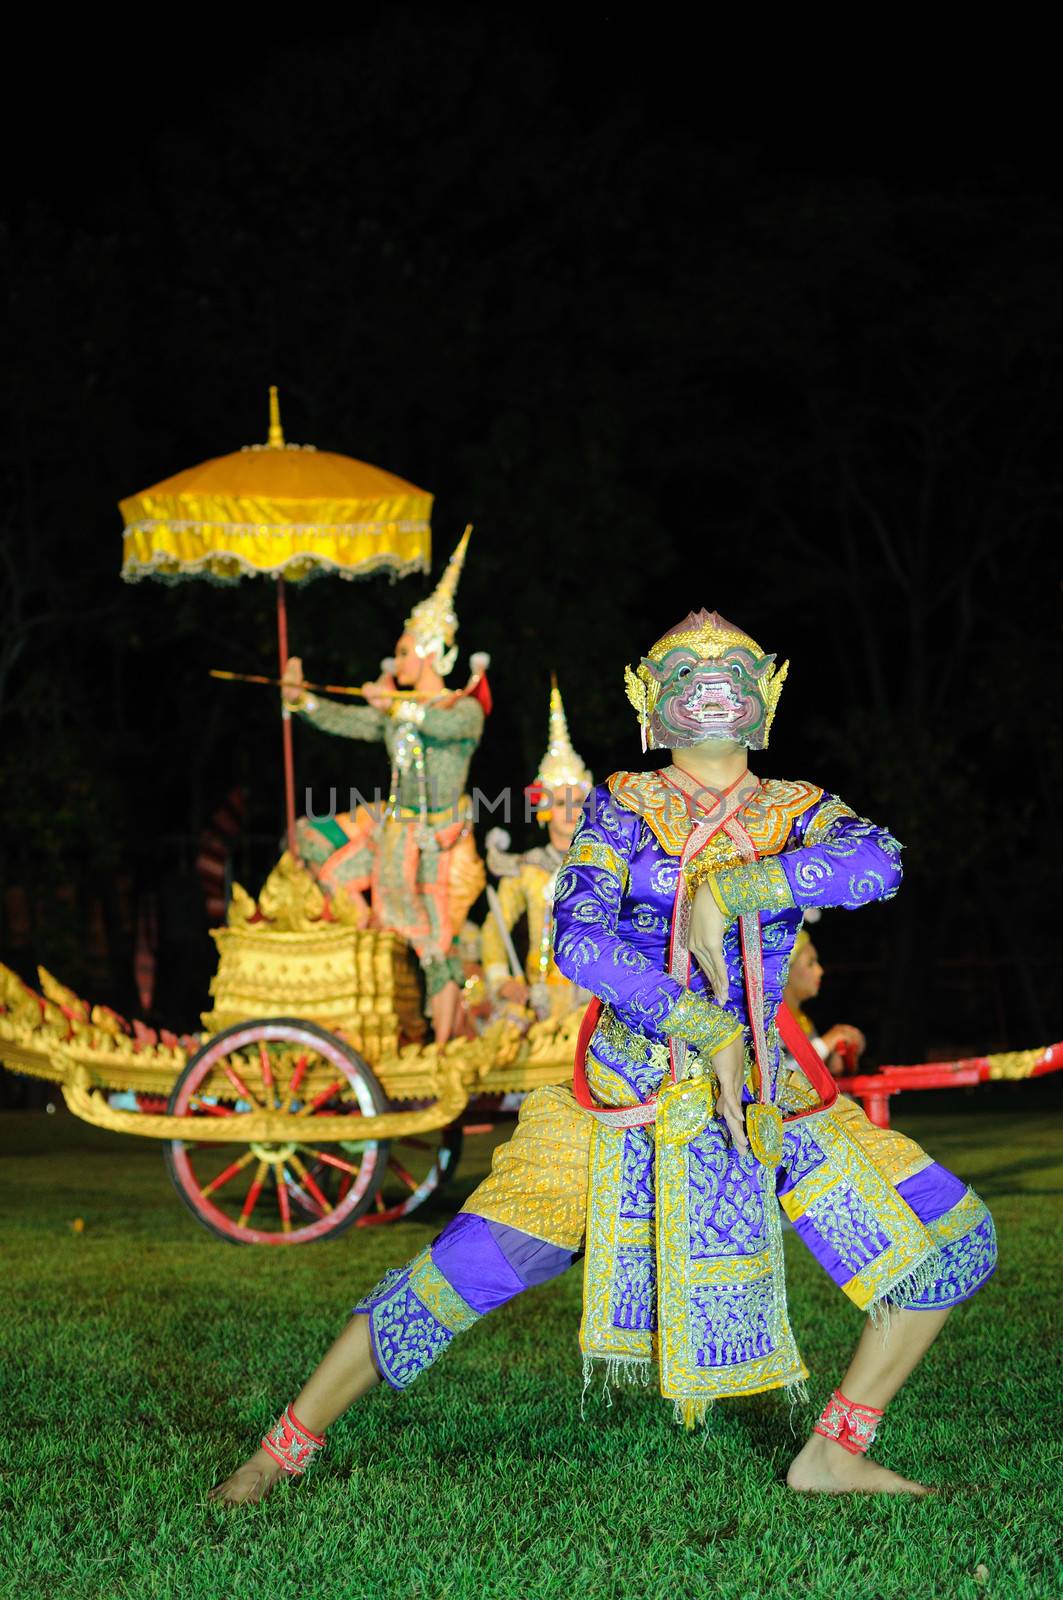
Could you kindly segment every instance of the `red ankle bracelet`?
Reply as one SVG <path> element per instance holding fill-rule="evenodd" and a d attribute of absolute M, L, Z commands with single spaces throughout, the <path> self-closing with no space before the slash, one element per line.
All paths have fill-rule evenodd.
<path fill-rule="evenodd" d="M 324 1445 L 325 1437 L 313 1434 L 299 1422 L 289 1405 L 278 1421 L 261 1442 L 264 1449 L 281 1467 L 287 1475 L 301 1475 L 307 1468 L 315 1455 Z"/>
<path fill-rule="evenodd" d="M 830 1398 L 813 1431 L 818 1434 L 835 1442 L 854 1455 L 866 1453 L 875 1437 L 878 1424 L 884 1414 L 882 1410 L 850 1401 L 837 1388 Z"/>

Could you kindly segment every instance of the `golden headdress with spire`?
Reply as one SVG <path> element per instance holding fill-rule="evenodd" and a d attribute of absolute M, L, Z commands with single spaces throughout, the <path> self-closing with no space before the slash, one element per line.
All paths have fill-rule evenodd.
<path fill-rule="evenodd" d="M 549 740 L 547 749 L 540 761 L 535 781 L 535 786 L 551 793 L 566 788 L 589 790 L 593 785 L 591 774 L 572 745 L 561 695 L 555 675 L 552 673 L 549 715 Z"/>
<path fill-rule="evenodd" d="M 454 665 L 457 653 L 455 644 L 458 622 L 455 606 L 455 598 L 473 525 L 468 525 L 451 557 L 437 586 L 431 595 L 414 606 L 404 625 L 406 631 L 414 637 L 416 652 L 423 658 L 435 653 L 439 658 L 439 672 L 444 678 Z"/>

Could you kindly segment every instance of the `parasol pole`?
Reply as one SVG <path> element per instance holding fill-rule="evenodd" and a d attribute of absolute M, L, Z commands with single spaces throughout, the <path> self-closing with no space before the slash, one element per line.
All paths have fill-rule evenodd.
<path fill-rule="evenodd" d="M 296 855 L 295 830 L 295 798 L 294 767 L 291 710 L 282 700 L 282 731 L 287 847 L 290 854 Z M 285 582 L 282 576 L 277 576 L 277 614 L 280 674 L 283 679 L 288 660 L 288 643 Z"/>
<path fill-rule="evenodd" d="M 293 742 L 290 709 L 282 698 L 281 705 L 286 831 L 288 852 L 294 857 L 296 853 L 295 826 L 295 792 Z M 282 574 L 277 575 L 277 618 L 280 676 L 284 678 L 288 660 L 288 636 L 285 581 Z M 280 418 L 277 386 L 270 385 L 270 419 L 268 448 L 284 450 L 285 444 Z"/>

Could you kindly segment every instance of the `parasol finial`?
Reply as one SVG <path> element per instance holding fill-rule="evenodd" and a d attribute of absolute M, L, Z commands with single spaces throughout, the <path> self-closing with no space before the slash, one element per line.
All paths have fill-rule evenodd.
<path fill-rule="evenodd" d="M 268 442 L 268 447 L 274 449 L 285 449 L 285 441 L 281 424 L 278 391 L 276 384 L 269 387 L 269 402 L 270 418 Z"/>

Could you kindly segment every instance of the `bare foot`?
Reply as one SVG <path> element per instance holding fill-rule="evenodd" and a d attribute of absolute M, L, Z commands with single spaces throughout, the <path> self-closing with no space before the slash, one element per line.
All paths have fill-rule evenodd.
<path fill-rule="evenodd" d="M 256 1503 L 264 1498 L 283 1474 L 280 1466 L 265 1450 L 261 1448 L 226 1480 L 209 1491 L 207 1499 L 228 1506 Z"/>
<path fill-rule="evenodd" d="M 932 1492 L 927 1486 L 904 1478 L 861 1455 L 854 1455 L 833 1441 L 813 1433 L 791 1465 L 787 1475 L 787 1486 L 800 1492 L 833 1494 L 856 1493 L 882 1493 L 924 1496 Z"/>

